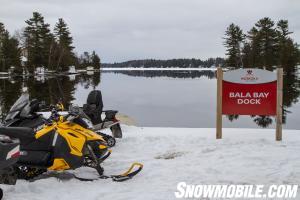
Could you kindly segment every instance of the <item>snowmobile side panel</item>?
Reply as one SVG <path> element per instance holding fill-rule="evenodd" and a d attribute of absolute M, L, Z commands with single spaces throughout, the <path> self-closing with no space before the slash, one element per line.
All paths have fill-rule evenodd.
<path fill-rule="evenodd" d="M 35 137 L 37 139 L 38 139 L 43 136 L 47 134 L 51 131 L 54 130 L 55 126 L 53 125 L 49 126 L 45 126 L 40 130 L 36 132 Z"/>
<path fill-rule="evenodd" d="M 82 150 L 86 141 L 86 138 L 81 134 L 75 131 L 70 130 L 66 129 L 58 128 L 57 133 L 64 138 L 70 148 L 70 153 L 77 156 L 81 156 L 83 155 Z"/>
<path fill-rule="evenodd" d="M 63 170 L 70 169 L 70 167 L 67 162 L 63 159 L 59 158 L 56 158 L 56 160 L 55 158 L 52 166 L 47 169 L 51 170 Z"/>
<path fill-rule="evenodd" d="M 0 170 L 4 168 L 6 168 L 10 166 L 16 162 L 18 162 L 17 161 L 19 157 L 20 152 L 19 147 L 19 140 L 17 139 L 15 139 L 10 142 L 8 142 L 0 141 Z"/>
<path fill-rule="evenodd" d="M 49 161 L 51 157 L 51 153 L 47 151 L 24 151 L 24 155 L 21 156 L 18 162 L 19 165 L 34 166 L 47 167 L 51 165 L 51 164 Z"/>
<path fill-rule="evenodd" d="M 53 158 L 57 158 L 62 159 L 65 161 L 66 161 L 66 166 L 62 167 L 61 165 L 60 168 L 69 169 L 75 169 L 83 165 L 84 157 L 82 156 L 76 155 L 72 153 L 71 148 L 74 148 L 74 146 L 69 146 L 69 144 L 66 139 L 62 136 L 58 134 L 54 146 L 55 146 L 54 149 Z M 54 169 L 55 167 L 56 165 L 57 167 L 56 163 L 53 163 L 52 165 Z M 63 162 L 59 161 L 59 163 L 57 160 L 58 164 L 60 164 Z"/>
<path fill-rule="evenodd" d="M 61 124 L 58 127 L 62 129 L 67 129 L 67 128 L 72 130 L 72 132 L 77 133 L 84 136 L 88 141 L 97 140 L 104 141 L 103 137 L 99 135 L 93 131 L 85 128 L 77 124 L 73 123 L 65 123 L 65 122 Z"/>

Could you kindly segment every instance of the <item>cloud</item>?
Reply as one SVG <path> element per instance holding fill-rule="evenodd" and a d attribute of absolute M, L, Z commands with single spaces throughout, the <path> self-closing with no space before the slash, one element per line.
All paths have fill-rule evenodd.
<path fill-rule="evenodd" d="M 53 27 L 58 18 L 62 17 L 67 21 L 73 36 L 77 52 L 96 50 L 101 56 L 103 62 L 112 62 L 144 58 L 157 58 L 162 59 L 173 58 L 192 57 L 205 59 L 209 57 L 224 56 L 225 50 L 222 44 L 222 37 L 227 26 L 233 22 L 239 25 L 247 32 L 259 18 L 268 16 L 275 20 L 282 19 L 289 19 L 290 28 L 294 33 L 294 38 L 300 42 L 297 36 L 300 32 L 299 22 L 300 14 L 300 1 L 292 0 L 222 0 L 85 0 L 50 0 L 25 0 L 1 0 L 0 19 L 11 32 L 25 26 L 25 20 L 31 17 L 33 11 L 38 11 L 42 13 L 46 21 Z"/>

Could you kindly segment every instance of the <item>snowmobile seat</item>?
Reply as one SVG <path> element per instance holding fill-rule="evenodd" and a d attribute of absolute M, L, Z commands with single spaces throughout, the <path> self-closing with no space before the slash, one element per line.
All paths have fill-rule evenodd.
<path fill-rule="evenodd" d="M 37 99 L 33 99 L 32 101 L 31 99 L 30 106 L 30 114 L 34 114 L 40 110 L 40 104 L 41 104 Z"/>
<path fill-rule="evenodd" d="M 97 124 L 102 122 L 101 113 L 102 115 L 103 108 L 103 104 L 101 91 L 98 90 L 94 90 L 90 92 L 87 99 L 87 104 L 84 104 L 83 106 L 83 110 L 86 115 L 90 118 L 93 124 Z"/>
<path fill-rule="evenodd" d="M 32 128 L 22 127 L 0 127 L 0 134 L 8 136 L 12 138 L 18 138 L 21 142 L 21 144 L 24 144 L 29 143 L 35 139 L 35 133 L 33 129 Z"/>

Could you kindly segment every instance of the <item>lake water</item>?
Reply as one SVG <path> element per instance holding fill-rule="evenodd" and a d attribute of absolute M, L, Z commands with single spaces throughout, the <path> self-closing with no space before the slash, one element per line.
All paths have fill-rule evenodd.
<path fill-rule="evenodd" d="M 70 102 L 79 105 L 84 104 L 87 96 L 90 91 L 94 89 L 101 89 L 104 103 L 104 109 L 114 109 L 133 118 L 139 126 L 178 127 L 196 127 L 211 128 L 215 127 L 216 107 L 216 86 L 215 71 L 209 71 L 202 72 L 192 71 L 119 71 L 117 72 L 108 72 L 96 73 L 92 75 L 85 74 L 68 76 L 24 78 L 20 77 L 10 78 L 2 78 L 0 88 L 0 99 L 2 114 L 6 113 L 9 108 L 18 97 L 20 93 L 22 86 L 27 86 L 32 97 L 44 100 L 48 103 L 55 103 L 61 97 L 66 105 Z M 294 75 L 285 80 L 284 113 L 284 128 L 293 129 L 300 129 L 299 117 L 300 115 L 300 96 L 299 75 Z M 274 117 L 251 116 L 223 116 L 223 127 L 241 127 L 256 128 L 261 127 L 274 128 Z"/>

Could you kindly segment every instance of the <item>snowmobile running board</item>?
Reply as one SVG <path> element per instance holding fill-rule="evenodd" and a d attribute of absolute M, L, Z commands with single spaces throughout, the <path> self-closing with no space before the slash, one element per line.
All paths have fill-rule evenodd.
<path fill-rule="evenodd" d="M 124 173 L 119 175 L 109 175 L 111 176 L 103 175 L 98 178 L 100 179 L 93 179 L 81 178 L 74 175 L 74 179 L 75 178 L 81 181 L 93 181 L 101 179 L 111 179 L 116 182 L 121 182 L 126 181 L 132 178 L 138 174 L 143 168 L 143 165 L 140 163 L 133 163 L 129 169 Z M 138 167 L 139 168 L 134 171 L 132 170 L 136 167 Z"/>

